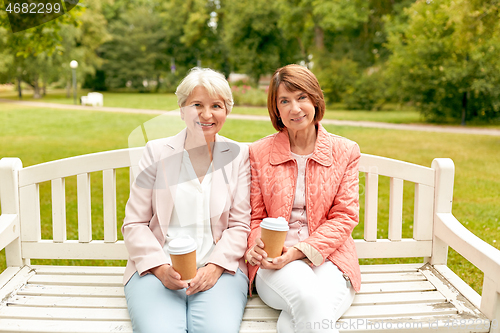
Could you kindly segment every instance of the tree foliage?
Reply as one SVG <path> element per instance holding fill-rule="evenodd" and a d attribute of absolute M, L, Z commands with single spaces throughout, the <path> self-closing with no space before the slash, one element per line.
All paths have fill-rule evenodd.
<path fill-rule="evenodd" d="M 288 63 L 296 61 L 295 52 L 286 50 L 293 50 L 296 45 L 286 37 L 282 30 L 278 27 L 279 9 L 274 2 L 270 2 L 266 0 L 243 0 L 241 1 L 228 1 L 226 4 L 224 38 L 231 52 L 231 58 L 236 68 L 251 75 L 256 83 L 263 74 L 272 73 L 275 69 Z"/>
<path fill-rule="evenodd" d="M 500 65 L 499 0 L 237 0 L 87 0 L 68 14 L 40 26 L 15 34 L 9 33 L 7 16 L 0 10 L 0 82 L 22 80 L 35 87 L 39 82 L 69 81 L 69 61 L 74 59 L 80 62 L 79 73 L 87 75 L 87 87 L 130 88 L 144 91 L 173 90 L 189 69 L 200 64 L 221 71 L 227 76 L 232 72 L 247 73 L 256 86 L 260 78 L 289 63 L 300 63 L 311 68 L 318 78 L 329 103 L 343 102 L 351 109 L 380 109 L 386 101 L 414 103 L 429 119 L 440 121 L 455 121 L 465 115 L 467 120 L 499 118 L 500 108 Z"/>
<path fill-rule="evenodd" d="M 388 49 L 393 53 L 388 63 L 390 76 L 402 98 L 413 101 L 425 116 L 432 120 L 441 121 L 461 119 L 463 114 L 468 121 L 476 118 L 491 119 L 500 117 L 500 56 L 500 1 L 462 0 L 420 0 L 404 11 L 404 21 L 400 18 L 389 18 L 387 26 L 389 33 Z"/>

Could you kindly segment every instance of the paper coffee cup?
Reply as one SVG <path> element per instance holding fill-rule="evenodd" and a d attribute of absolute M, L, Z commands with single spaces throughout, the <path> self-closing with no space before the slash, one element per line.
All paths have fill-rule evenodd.
<path fill-rule="evenodd" d="M 288 222 L 282 216 L 277 218 L 267 218 L 263 219 L 260 225 L 261 227 L 261 239 L 264 244 L 264 251 L 268 254 L 267 260 L 271 262 L 273 258 L 281 256 L 287 233 L 289 229 Z"/>
<path fill-rule="evenodd" d="M 195 241 L 190 237 L 172 239 L 168 244 L 168 251 L 170 255 L 172 263 L 172 267 L 181 275 L 181 280 L 189 282 L 195 277 L 197 271 L 196 262 L 196 251 L 197 245 Z"/>

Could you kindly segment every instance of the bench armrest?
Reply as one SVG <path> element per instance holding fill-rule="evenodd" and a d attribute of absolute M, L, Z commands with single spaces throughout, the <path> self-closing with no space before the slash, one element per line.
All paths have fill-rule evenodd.
<path fill-rule="evenodd" d="M 7 246 L 19 237 L 19 220 L 17 214 L 2 214 L 0 217 L 0 250 L 4 249 Z"/>
<path fill-rule="evenodd" d="M 472 263 L 487 275 L 500 277 L 500 251 L 475 235 L 467 229 L 450 213 L 436 213 L 437 219 L 435 225 L 435 235 Z"/>
<path fill-rule="evenodd" d="M 500 332 L 498 325 L 500 318 L 500 251 L 494 247 L 482 240 L 467 229 L 450 213 L 437 213 L 435 221 L 434 230 L 435 236 L 451 247 L 466 259 L 476 266 L 484 273 L 484 277 L 480 310 L 491 320 L 496 320 L 497 325 L 489 332 Z"/>

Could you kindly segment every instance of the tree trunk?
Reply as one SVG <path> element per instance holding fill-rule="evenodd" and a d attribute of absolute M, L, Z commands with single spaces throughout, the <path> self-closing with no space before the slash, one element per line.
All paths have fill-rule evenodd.
<path fill-rule="evenodd" d="M 42 95 L 44 97 L 46 96 L 47 86 L 47 81 L 45 77 L 43 79 Z"/>
<path fill-rule="evenodd" d="M 37 74 L 35 74 L 33 85 L 34 93 L 33 99 L 37 99 L 41 98 L 40 93 L 39 78 Z"/>
<path fill-rule="evenodd" d="M 155 92 L 157 93 L 159 92 L 160 84 L 160 75 L 158 72 L 156 79 L 157 82 Z"/>
<path fill-rule="evenodd" d="M 298 40 L 299 46 L 304 60 L 307 64 L 308 59 L 307 58 L 307 50 L 305 48 L 301 38 L 299 37 L 297 37 L 297 42 Z"/>
<path fill-rule="evenodd" d="M 315 28 L 315 45 L 318 51 L 322 51 L 324 48 L 324 30 L 320 27 L 316 25 Z"/>
<path fill-rule="evenodd" d="M 467 92 L 465 92 L 463 93 L 462 104 L 462 112 L 461 121 L 461 125 L 464 126 L 466 125 L 466 119 L 467 101 Z"/>
<path fill-rule="evenodd" d="M 17 77 L 17 81 L 18 95 L 19 99 L 22 100 L 22 91 L 21 84 L 22 80 L 21 77 Z"/>

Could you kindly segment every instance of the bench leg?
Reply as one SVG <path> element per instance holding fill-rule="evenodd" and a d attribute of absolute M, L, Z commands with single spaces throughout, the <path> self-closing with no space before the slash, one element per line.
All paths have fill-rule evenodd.
<path fill-rule="evenodd" d="M 483 285 L 482 294 L 480 310 L 490 319 L 491 323 L 490 329 L 489 333 L 500 333 L 500 293 L 497 287 L 498 287 L 494 280 L 485 275 Z"/>

